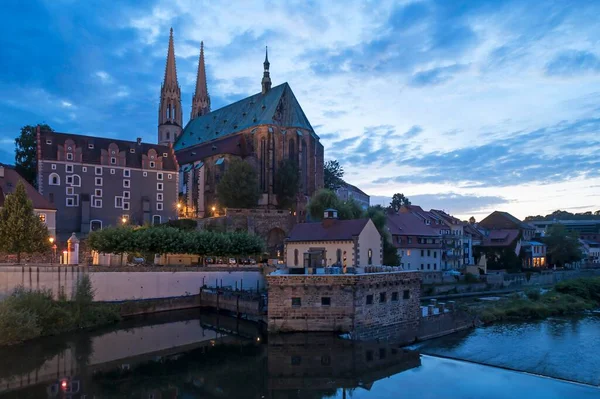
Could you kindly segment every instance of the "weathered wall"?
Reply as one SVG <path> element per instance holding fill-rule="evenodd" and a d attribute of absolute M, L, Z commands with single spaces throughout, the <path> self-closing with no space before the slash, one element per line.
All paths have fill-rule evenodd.
<path fill-rule="evenodd" d="M 244 315 L 259 316 L 264 314 L 264 302 L 261 294 L 225 291 L 209 289 L 207 290 L 201 290 L 199 296 L 199 306 L 212 308 L 218 310 L 225 310 L 238 315 Z"/>
<path fill-rule="evenodd" d="M 369 265 L 383 265 L 383 249 L 382 247 L 383 243 L 380 235 L 372 221 L 369 221 L 359 236 L 358 241 L 358 245 L 356 257 L 357 261 L 356 265 L 363 267 Z M 371 262 L 369 262 L 369 248 L 372 252 Z"/>
<path fill-rule="evenodd" d="M 470 328 L 474 326 L 475 321 L 474 317 L 463 311 L 455 310 L 451 312 L 441 313 L 429 316 L 426 316 L 421 319 L 417 339 L 420 340 L 425 340 L 449 334 Z"/>
<path fill-rule="evenodd" d="M 89 272 L 93 286 L 96 291 L 95 300 L 100 301 L 119 301 L 133 299 L 146 299 L 196 295 L 203 284 L 213 287 L 217 285 L 235 287 L 236 282 L 248 289 L 256 289 L 257 283 L 260 289 L 264 288 L 264 278 L 260 272 L 248 272 L 244 271 L 232 272 L 193 271 L 185 272 L 94 272 Z M 32 266 L 22 267 L 8 266 L 0 268 L 0 298 L 8 295 L 19 285 L 33 289 L 50 289 L 56 297 L 62 288 L 68 296 L 73 291 L 77 280 L 82 274 L 88 273 L 88 267 L 46 266 Z"/>
<path fill-rule="evenodd" d="M 321 331 L 356 332 L 362 336 L 370 329 L 418 320 L 420 313 L 419 301 L 420 295 L 420 272 L 398 272 L 349 275 L 267 275 L 269 294 L 268 314 L 269 318 L 269 332 L 300 331 Z M 372 304 L 367 305 L 365 301 L 368 295 L 373 295 Z M 398 292 L 398 300 L 392 301 L 392 292 Z M 323 298 L 330 298 L 330 305 L 323 304 Z M 297 306 L 293 305 L 294 298 L 298 298 L 301 303 Z M 404 300 L 404 290 L 408 291 L 409 298 Z M 380 293 L 385 293 L 385 301 L 381 301 Z"/>

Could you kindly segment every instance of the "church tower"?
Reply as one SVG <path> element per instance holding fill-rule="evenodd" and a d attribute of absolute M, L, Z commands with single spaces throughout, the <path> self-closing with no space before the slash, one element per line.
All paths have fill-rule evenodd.
<path fill-rule="evenodd" d="M 190 119 L 210 113 L 210 97 L 208 93 L 207 84 L 205 65 L 203 43 L 202 41 L 201 43 L 199 61 L 197 75 L 196 87 L 192 102 L 192 107 Z"/>
<path fill-rule="evenodd" d="M 262 93 L 263 95 L 267 93 L 271 88 L 271 81 L 269 69 L 270 68 L 270 64 L 268 60 L 268 49 L 266 46 L 265 53 L 265 60 L 263 64 L 264 68 L 264 70 L 263 77 L 261 82 L 262 88 Z"/>
<path fill-rule="evenodd" d="M 158 122 L 158 143 L 162 145 L 168 145 L 174 142 L 182 131 L 181 92 L 178 82 L 177 77 L 174 49 L 173 34 L 173 30 L 171 27 L 168 49 L 164 80 L 161 87 L 161 91 Z"/>

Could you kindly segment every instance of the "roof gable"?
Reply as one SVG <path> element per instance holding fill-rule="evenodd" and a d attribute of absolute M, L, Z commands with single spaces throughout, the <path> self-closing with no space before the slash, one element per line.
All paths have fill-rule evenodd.
<path fill-rule="evenodd" d="M 4 166 L 0 166 L 3 167 L 4 176 L 0 178 L 0 206 L 4 206 L 5 196 L 14 192 L 19 181 L 23 182 L 28 197 L 32 202 L 34 209 L 38 210 L 42 209 L 47 210 L 56 210 L 56 207 L 45 198 L 28 182 L 14 169 L 12 167 Z"/>
<path fill-rule="evenodd" d="M 177 140 L 174 146 L 174 150 L 180 150 L 217 139 L 251 127 L 268 124 L 291 128 L 300 128 L 308 130 L 314 133 L 313 129 L 291 89 L 288 83 L 284 83 L 278 86 L 274 87 L 265 94 L 259 93 L 238 101 L 234 103 L 193 119 L 189 121 L 184 130 Z"/>
<path fill-rule="evenodd" d="M 342 241 L 351 240 L 355 237 L 360 235 L 370 219 L 364 218 L 365 219 L 342 220 L 336 220 L 331 223 L 326 225 L 320 222 L 316 223 L 304 223 L 296 224 L 290 233 L 287 241 L 291 242 L 304 241 Z"/>

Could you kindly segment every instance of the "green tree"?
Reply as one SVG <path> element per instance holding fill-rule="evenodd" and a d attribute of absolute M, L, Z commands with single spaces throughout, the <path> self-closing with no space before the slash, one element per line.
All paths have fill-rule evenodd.
<path fill-rule="evenodd" d="M 351 198 L 346 201 L 338 201 L 336 208 L 338 211 L 338 215 L 339 219 L 343 220 L 356 219 L 361 218 L 366 216 L 361 206 L 352 198 Z"/>
<path fill-rule="evenodd" d="M 239 159 L 232 160 L 217 186 L 217 194 L 221 206 L 233 208 L 251 208 L 256 207 L 260 196 L 258 184 L 258 179 L 256 171 L 250 164 Z"/>
<path fill-rule="evenodd" d="M 37 125 L 27 125 L 22 127 L 19 136 L 15 140 L 15 169 L 25 180 L 36 187 L 37 187 L 37 183 L 36 179 L 37 173 L 37 126 L 39 126 L 41 130 L 46 130 L 53 131 L 49 125 L 45 124 L 39 124 Z"/>
<path fill-rule="evenodd" d="M 548 264 L 551 265 L 555 265 L 564 266 L 565 263 L 570 263 L 578 261 L 582 259 L 582 253 L 580 249 L 580 245 L 578 240 L 577 233 L 568 233 L 564 225 L 562 224 L 553 224 L 548 230 L 548 234 L 542 239 L 547 246 Z"/>
<path fill-rule="evenodd" d="M 298 167 L 296 163 L 289 159 L 285 159 L 280 164 L 278 172 L 276 176 L 275 189 L 275 193 L 277 197 L 278 205 L 279 209 L 287 209 L 294 206 L 299 187 L 300 179 Z"/>
<path fill-rule="evenodd" d="M 394 212 L 398 212 L 403 205 L 409 205 L 411 204 L 410 200 L 401 193 L 395 193 L 393 196 L 389 206 Z"/>
<path fill-rule="evenodd" d="M 344 172 L 343 168 L 337 160 L 331 160 L 324 163 L 324 188 L 334 191 L 338 188 L 341 187 L 344 182 L 343 180 Z"/>
<path fill-rule="evenodd" d="M 307 207 L 310 216 L 312 221 L 317 221 L 321 220 L 324 214 L 325 209 L 332 208 L 337 210 L 338 205 L 339 206 L 340 202 L 338 198 L 334 192 L 328 189 L 321 189 L 312 197 Z"/>
<path fill-rule="evenodd" d="M 399 266 L 401 260 L 397 250 L 392 242 L 392 238 L 386 226 L 387 217 L 386 214 L 386 210 L 380 205 L 368 207 L 367 214 L 368 216 L 373 222 L 383 239 L 383 264 L 389 266 Z"/>
<path fill-rule="evenodd" d="M 17 255 L 17 262 L 20 263 L 21 253 L 30 253 L 46 251 L 49 248 L 48 231 L 45 225 L 34 212 L 32 201 L 27 196 L 26 190 L 22 181 L 19 181 L 14 192 L 6 196 L 3 208 L 0 212 L 0 248 L 5 252 Z"/>

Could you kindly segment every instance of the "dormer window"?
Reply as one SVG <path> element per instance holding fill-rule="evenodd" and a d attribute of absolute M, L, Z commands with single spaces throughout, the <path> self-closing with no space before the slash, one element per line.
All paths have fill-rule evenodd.
<path fill-rule="evenodd" d="M 152 161 L 150 163 L 150 168 L 155 168 L 155 163 L 156 162 Z"/>
<path fill-rule="evenodd" d="M 66 158 L 68 161 L 72 161 L 73 159 L 73 155 L 72 153 L 68 153 L 66 154 Z"/>
<path fill-rule="evenodd" d="M 425 223 L 426 225 L 430 225 L 430 220 L 426 220 Z"/>
<path fill-rule="evenodd" d="M 116 158 L 117 157 L 111 157 L 110 161 L 112 165 L 115 165 L 117 163 Z M 114 154 L 114 151 L 113 152 Z"/>

